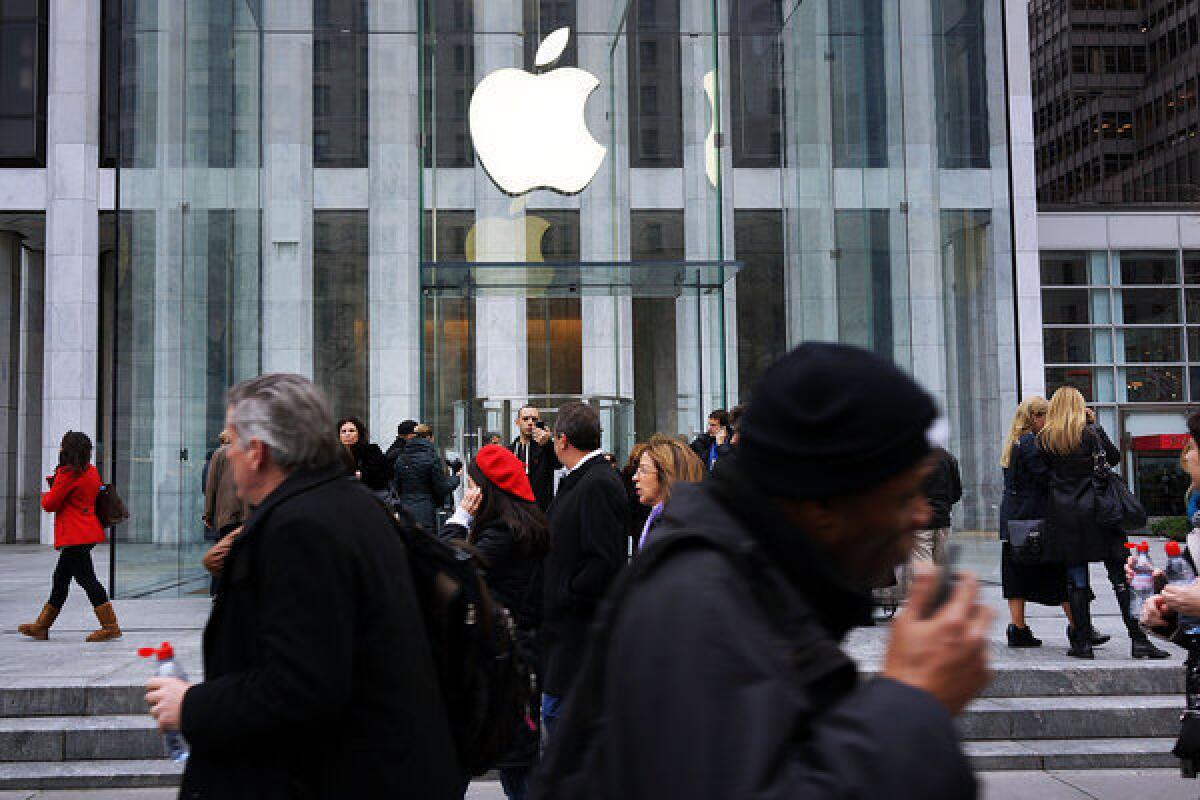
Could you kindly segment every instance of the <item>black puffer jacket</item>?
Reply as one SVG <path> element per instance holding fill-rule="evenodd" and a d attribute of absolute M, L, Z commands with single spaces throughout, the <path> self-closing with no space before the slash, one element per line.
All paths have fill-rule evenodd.
<path fill-rule="evenodd" d="M 431 530 L 435 529 L 435 510 L 443 505 L 447 497 L 459 484 L 459 476 L 449 476 L 445 463 L 430 440 L 415 436 L 410 440 L 397 457 L 393 486 L 400 504 L 416 522 Z"/>

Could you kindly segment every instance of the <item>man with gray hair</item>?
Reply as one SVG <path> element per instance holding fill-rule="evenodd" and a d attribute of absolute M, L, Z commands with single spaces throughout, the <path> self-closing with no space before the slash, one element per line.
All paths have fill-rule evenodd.
<path fill-rule="evenodd" d="M 228 394 L 226 429 L 230 442 L 227 457 L 239 495 L 253 509 L 226 560 L 223 583 L 204 634 L 204 682 L 191 685 L 173 678 L 151 678 L 146 699 L 161 730 L 181 730 L 191 747 L 181 797 L 461 797 L 463 786 L 403 543 L 382 508 L 360 483 L 343 477 L 331 411 L 319 388 L 299 375 L 270 374 L 239 383 Z"/>

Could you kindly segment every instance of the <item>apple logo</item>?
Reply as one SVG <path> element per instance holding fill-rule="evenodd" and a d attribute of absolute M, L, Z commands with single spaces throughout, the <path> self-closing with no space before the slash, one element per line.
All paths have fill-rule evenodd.
<path fill-rule="evenodd" d="M 595 176 L 606 154 L 606 148 L 594 139 L 587 127 L 584 115 L 585 103 L 600 82 L 593 74 L 577 68 L 563 67 L 539 75 L 512 68 L 500 69 L 486 76 L 477 86 L 470 101 L 469 124 L 475 149 L 487 174 L 501 190 L 511 195 L 520 195 L 537 188 L 549 188 L 565 194 L 574 194 L 583 190 Z M 535 66 L 543 68 L 558 60 L 568 42 L 571 30 L 565 26 L 549 34 L 539 47 L 535 59 Z"/>

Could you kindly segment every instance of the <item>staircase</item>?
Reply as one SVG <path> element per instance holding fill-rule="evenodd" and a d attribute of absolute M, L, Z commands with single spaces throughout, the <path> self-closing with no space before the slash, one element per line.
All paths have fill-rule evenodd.
<path fill-rule="evenodd" d="M 183 766 L 165 759 L 162 740 L 145 710 L 144 687 L 101 686 L 81 687 L 47 685 L 0 689 L 0 789 L 91 789 L 174 786 L 179 784 Z"/>

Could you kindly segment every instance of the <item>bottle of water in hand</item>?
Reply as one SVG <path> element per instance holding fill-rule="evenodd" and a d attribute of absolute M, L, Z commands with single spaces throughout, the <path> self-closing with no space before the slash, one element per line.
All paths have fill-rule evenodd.
<path fill-rule="evenodd" d="M 1197 575 L 1188 562 L 1182 555 L 1180 546 L 1178 542 L 1171 541 L 1166 543 L 1165 548 L 1168 559 L 1164 571 L 1168 584 L 1175 585 L 1188 585 L 1195 582 Z M 1184 633 L 1191 634 L 1200 633 L 1200 618 L 1190 615 L 1179 615 L 1179 625 Z"/>
<path fill-rule="evenodd" d="M 1144 541 L 1140 544 L 1126 543 L 1124 547 L 1136 553 L 1132 580 L 1130 584 L 1131 596 L 1128 612 L 1133 619 L 1139 619 L 1145 602 L 1155 594 L 1154 577 L 1154 567 L 1149 557 L 1149 544 Z"/>
<path fill-rule="evenodd" d="M 163 642 L 159 648 L 141 648 L 137 651 L 140 657 L 157 657 L 156 677 L 172 677 L 185 681 L 189 680 L 185 672 L 175 659 L 172 646 L 167 642 Z M 181 763 L 186 761 L 189 755 L 189 749 L 186 741 L 179 731 L 168 731 L 163 734 L 166 755 L 170 760 Z"/>

